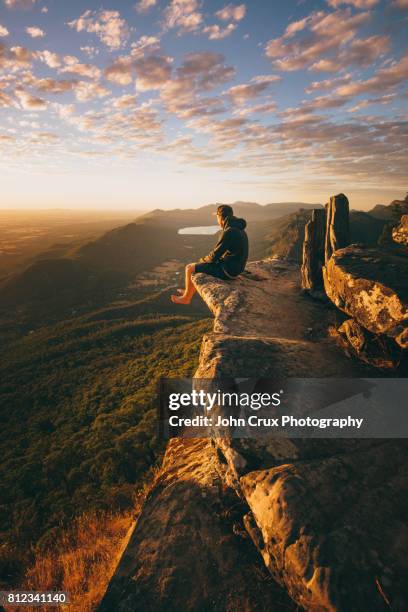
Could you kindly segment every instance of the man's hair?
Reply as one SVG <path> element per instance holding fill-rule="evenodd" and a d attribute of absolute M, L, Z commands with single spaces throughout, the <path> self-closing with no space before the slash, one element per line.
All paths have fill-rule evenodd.
<path fill-rule="evenodd" d="M 233 216 L 233 210 L 231 206 L 227 205 L 219 205 L 217 209 L 217 214 L 221 216 L 222 219 L 225 219 L 231 216 Z"/>

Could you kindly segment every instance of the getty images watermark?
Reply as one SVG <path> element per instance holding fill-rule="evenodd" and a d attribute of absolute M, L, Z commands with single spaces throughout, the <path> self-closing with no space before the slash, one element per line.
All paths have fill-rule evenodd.
<path fill-rule="evenodd" d="M 282 381 L 266 378 L 253 379 L 161 379 L 159 386 L 159 432 L 162 438 L 181 437 L 206 437 L 223 436 L 247 438 L 273 437 L 312 438 L 395 438 L 408 437 L 408 416 L 405 406 L 408 389 L 408 379 L 305 379 L 293 378 Z"/>

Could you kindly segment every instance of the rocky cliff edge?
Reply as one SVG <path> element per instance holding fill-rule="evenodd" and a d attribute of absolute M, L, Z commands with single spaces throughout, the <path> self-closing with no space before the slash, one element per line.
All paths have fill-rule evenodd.
<path fill-rule="evenodd" d="M 407 510 L 402 492 L 407 486 L 407 446 L 403 440 L 261 440 L 220 438 L 213 440 L 170 440 L 162 465 L 99 610 L 219 610 L 296 610 L 299 606 L 307 610 L 402 610 L 407 608 Z M 223 376 L 369 377 L 377 375 L 375 370 L 345 357 L 326 332 L 336 313 L 330 304 L 318 303 L 299 293 L 297 266 L 275 260 L 250 263 L 246 274 L 231 283 L 196 274 L 195 287 L 214 315 L 214 330 L 204 338 L 196 378 Z M 356 382 L 350 386 L 349 396 L 358 396 L 366 388 Z"/>

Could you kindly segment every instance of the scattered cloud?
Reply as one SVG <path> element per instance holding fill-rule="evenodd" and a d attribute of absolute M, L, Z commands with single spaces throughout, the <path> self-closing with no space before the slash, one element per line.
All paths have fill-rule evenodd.
<path fill-rule="evenodd" d="M 140 91 L 146 91 L 152 89 L 160 89 L 166 82 L 170 80 L 172 69 L 173 58 L 161 55 L 153 55 L 137 60 L 135 63 L 135 68 L 137 77 L 136 84 L 136 89 Z"/>
<path fill-rule="evenodd" d="M 216 16 L 221 20 L 226 21 L 238 21 L 242 20 L 245 16 L 246 12 L 246 8 L 245 4 L 235 5 L 229 4 L 220 10 L 216 12 Z"/>
<path fill-rule="evenodd" d="M 47 103 L 44 99 L 36 97 L 32 95 L 23 89 L 19 88 L 14 92 L 20 104 L 22 109 L 26 110 L 30 110 L 43 111 L 47 108 Z"/>
<path fill-rule="evenodd" d="M 6 93 L 0 90 L 0 107 L 11 107 L 16 106 L 12 97 Z"/>
<path fill-rule="evenodd" d="M 378 104 L 384 105 L 392 102 L 395 98 L 396 94 L 388 94 L 375 98 L 369 99 L 365 99 L 360 101 L 354 106 L 346 110 L 349 113 L 353 113 L 364 109 L 371 105 Z"/>
<path fill-rule="evenodd" d="M 392 2 L 392 6 L 393 6 L 400 9 L 408 9 L 408 0 L 395 0 Z"/>
<path fill-rule="evenodd" d="M 136 3 L 135 7 L 138 13 L 145 13 L 147 12 L 153 7 L 157 4 L 157 0 L 140 0 Z"/>
<path fill-rule="evenodd" d="M 75 87 L 78 81 L 72 80 L 65 80 L 67 79 L 58 80 L 51 78 L 45 78 L 37 79 L 33 78 L 29 78 L 24 82 L 44 94 L 63 94 L 67 92 L 72 91 Z"/>
<path fill-rule="evenodd" d="M 134 63 L 130 56 L 118 58 L 114 63 L 109 66 L 104 70 L 104 74 L 105 78 L 109 81 L 117 84 L 126 86 L 132 83 L 134 71 Z"/>
<path fill-rule="evenodd" d="M 36 57 L 39 59 L 49 67 L 52 68 L 57 68 L 61 66 L 62 61 L 60 56 L 56 53 L 52 52 L 48 50 L 43 50 L 45 51 L 40 51 L 36 52 Z"/>
<path fill-rule="evenodd" d="M 129 29 L 124 19 L 122 19 L 119 12 L 114 10 L 112 11 L 104 10 L 96 11 L 86 10 L 79 18 L 68 23 L 68 26 L 74 29 L 78 32 L 84 31 L 96 34 L 107 47 L 113 50 L 122 47 L 129 35 Z"/>
<path fill-rule="evenodd" d="M 408 77 L 408 55 L 406 55 L 398 61 L 394 62 L 391 66 L 378 70 L 374 76 L 366 80 L 352 81 L 349 83 L 341 86 L 336 89 L 336 93 L 341 96 L 354 96 L 369 92 L 372 93 L 385 92 L 405 82 Z"/>
<path fill-rule="evenodd" d="M 128 95 L 123 95 L 113 100 L 112 104 L 114 108 L 123 109 L 129 108 L 131 107 L 135 107 L 137 102 L 137 97 L 136 95 L 132 95 L 126 94 Z"/>
<path fill-rule="evenodd" d="M 35 5 L 36 1 L 37 0 L 4 0 L 4 4 L 9 8 L 23 9 L 26 10 L 31 8 Z"/>
<path fill-rule="evenodd" d="M 79 48 L 81 49 L 80 50 L 91 58 L 93 58 L 99 54 L 99 49 L 95 47 L 91 46 L 83 46 Z"/>
<path fill-rule="evenodd" d="M 355 39 L 335 56 L 326 59 L 322 59 L 312 64 L 310 70 L 321 72 L 337 72 L 344 68 L 344 66 L 358 65 L 360 67 L 368 67 L 377 59 L 386 54 L 390 49 L 390 40 L 388 36 L 378 35 L 363 39 Z"/>
<path fill-rule="evenodd" d="M 178 28 L 182 32 L 192 32 L 197 30 L 201 25 L 203 21 L 203 16 L 199 9 L 200 6 L 198 0 L 172 0 L 164 11 L 164 25 L 166 29 Z"/>
<path fill-rule="evenodd" d="M 352 15 L 349 8 L 329 13 L 321 11 L 314 12 L 308 17 L 300 21 L 294 22 L 287 27 L 283 35 L 279 38 L 273 39 L 268 42 L 265 50 L 266 54 L 273 62 L 275 68 L 284 71 L 294 71 L 308 67 L 326 58 L 324 54 L 330 53 L 335 55 L 342 51 L 345 45 L 354 38 L 360 26 L 368 21 L 370 16 L 369 11 Z M 307 30 L 307 36 L 303 35 Z"/>
<path fill-rule="evenodd" d="M 202 94 L 228 82 L 235 74 L 235 68 L 225 65 L 224 55 L 211 52 L 197 52 L 186 55 L 183 62 L 172 77 L 161 87 L 161 98 L 165 105 L 167 111 L 175 114 L 181 118 L 187 119 L 192 117 L 211 116 L 225 111 L 225 106 L 219 98 L 202 97 Z"/>
<path fill-rule="evenodd" d="M 342 5 L 350 5 L 356 8 L 361 9 L 368 9 L 372 8 L 378 4 L 380 0 L 326 0 L 329 6 L 336 8 Z"/>
<path fill-rule="evenodd" d="M 203 33 L 207 34 L 210 40 L 220 40 L 225 38 L 229 36 L 236 28 L 236 24 L 230 23 L 225 28 L 221 28 L 219 25 L 215 24 L 216 25 L 207 26 L 203 28 Z"/>
<path fill-rule="evenodd" d="M 45 36 L 45 32 L 41 29 L 37 27 L 26 27 L 26 33 L 33 38 L 41 38 Z"/>
<path fill-rule="evenodd" d="M 78 58 L 74 56 L 64 56 L 64 66 L 59 72 L 73 74 L 91 79 L 98 80 L 101 75 L 101 70 L 97 67 L 91 64 L 86 64 L 79 62 Z"/>
<path fill-rule="evenodd" d="M 144 57 L 147 51 L 151 56 L 154 52 L 159 50 L 159 38 L 152 36 L 143 36 L 131 44 L 131 53 L 128 55 L 119 57 L 109 66 L 105 69 L 104 74 L 105 78 L 110 81 L 120 85 L 129 85 L 134 79 L 136 72 L 136 64 L 138 60 Z"/>
<path fill-rule="evenodd" d="M 0 42 L 0 68 L 12 74 L 30 66 L 33 58 L 33 53 L 25 47 L 18 46 L 14 46 L 10 48 Z"/>
<path fill-rule="evenodd" d="M 5 37 L 9 35 L 9 33 L 8 29 L 0 24 L 0 37 Z"/>
<path fill-rule="evenodd" d="M 328 89 L 332 90 L 336 87 L 349 83 L 351 80 L 352 76 L 349 72 L 343 75 L 338 77 L 323 80 L 319 81 L 314 81 L 305 89 L 306 93 L 311 93 L 317 90 L 324 89 Z"/>
<path fill-rule="evenodd" d="M 75 85 L 75 95 L 77 100 L 81 102 L 87 102 L 98 98 L 102 98 L 109 95 L 110 91 L 98 83 L 81 81 Z"/>
<path fill-rule="evenodd" d="M 236 105 L 242 105 L 249 101 L 257 98 L 266 91 L 273 82 L 279 81 L 281 77 L 273 75 L 268 76 L 258 76 L 253 78 L 249 84 L 244 84 L 231 87 L 228 91 L 228 95 Z"/>

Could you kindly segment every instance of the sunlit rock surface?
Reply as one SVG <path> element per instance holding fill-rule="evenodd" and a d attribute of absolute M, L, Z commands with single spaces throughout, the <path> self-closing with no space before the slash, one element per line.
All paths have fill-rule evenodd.
<path fill-rule="evenodd" d="M 393 227 L 392 236 L 394 242 L 401 244 L 408 247 L 408 215 L 402 215 L 400 222 L 394 229 Z"/>
<path fill-rule="evenodd" d="M 367 330 L 375 334 L 384 334 L 393 339 L 403 348 L 408 347 L 408 258 L 401 255 L 376 249 L 369 249 L 356 245 L 351 245 L 334 253 L 323 270 L 325 290 L 328 296 L 336 306 L 349 315 Z"/>
<path fill-rule="evenodd" d="M 359 440 L 279 440 L 227 439 L 170 440 L 164 460 L 101 605 L 99 611 L 162 610 L 276 611 L 299 610 L 298 605 L 308 610 L 373 611 L 391 609 L 401 611 L 407 608 L 407 530 L 405 525 L 407 512 L 402 491 L 406 486 L 407 451 L 405 441 Z M 299 267 L 275 260 L 249 263 L 248 273 L 233 281 L 223 281 L 201 274 L 194 277 L 195 286 L 215 316 L 213 332 L 204 336 L 196 378 L 239 376 L 248 377 L 371 377 L 378 371 L 346 357 L 326 331 L 337 315 L 333 305 L 318 303 L 300 294 Z M 350 384 L 349 395 L 364 393 L 367 387 Z"/>

